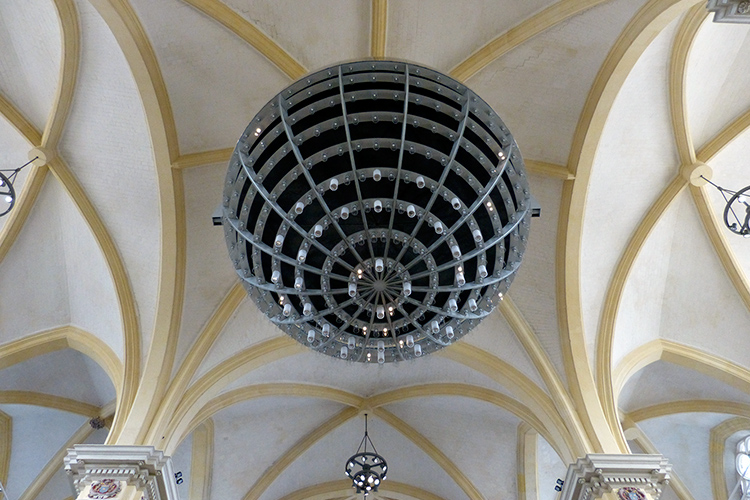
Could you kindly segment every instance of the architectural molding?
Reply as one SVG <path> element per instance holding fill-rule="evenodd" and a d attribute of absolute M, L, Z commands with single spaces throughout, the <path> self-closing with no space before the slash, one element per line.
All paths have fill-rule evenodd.
<path fill-rule="evenodd" d="M 0 482 L 3 484 L 7 484 L 8 480 L 8 475 L 11 458 L 12 446 L 12 417 L 0 410 L 0 443 L 4 443 L 0 448 Z"/>
<path fill-rule="evenodd" d="M 228 163 L 234 150 L 234 148 L 226 148 L 224 149 L 212 150 L 182 155 L 175 160 L 172 165 L 172 169 L 185 169 L 219 163 L 229 164 Z"/>
<path fill-rule="evenodd" d="M 90 333 L 72 326 L 66 326 L 30 335 L 15 341 L 0 345 L 0 370 L 38 356 L 67 348 L 73 349 L 89 357 L 101 367 L 109 377 L 118 395 L 122 392 L 123 364 L 111 348 L 99 338 Z"/>
<path fill-rule="evenodd" d="M 247 298 L 247 294 L 242 285 L 236 282 L 213 313 L 184 359 L 170 385 L 162 401 L 151 428 L 151 432 L 147 435 L 146 442 L 154 442 L 163 432 L 192 379 L 214 343 L 229 320 L 243 301 Z"/>
<path fill-rule="evenodd" d="M 575 447 L 575 441 L 566 427 L 564 422 L 557 411 L 551 398 L 534 383 L 513 366 L 485 351 L 467 343 L 455 343 L 451 348 L 438 351 L 436 355 L 458 362 L 494 380 L 510 390 L 522 403 L 533 411 L 540 419 L 550 434 L 550 443 L 558 452 L 563 461 L 572 462 L 575 458 L 573 451 Z"/>
<path fill-rule="evenodd" d="M 683 400 L 657 404 L 637 409 L 628 413 L 627 417 L 635 423 L 645 420 L 681 413 L 719 413 L 730 414 L 744 417 L 750 420 L 750 404 L 724 400 L 710 400 L 697 399 L 693 400 Z"/>
<path fill-rule="evenodd" d="M 76 206 L 89 227 L 102 253 L 111 275 L 122 318 L 122 325 L 124 338 L 125 366 L 124 381 L 118 382 L 117 386 L 122 388 L 122 392 L 118 392 L 118 397 L 123 398 L 122 403 L 126 405 L 130 387 L 137 382 L 140 365 L 140 331 L 134 294 L 129 279 L 124 263 L 119 253 L 117 246 L 98 212 L 84 190 L 82 186 L 62 158 L 58 156 L 52 159 L 48 165 L 51 172 L 61 184 Z"/>
<path fill-rule="evenodd" d="M 636 260 L 653 229 L 671 204 L 686 187 L 688 182 L 679 174 L 669 184 L 649 209 L 631 237 L 618 263 L 614 273 L 610 281 L 604 303 L 597 340 L 596 369 L 599 396 L 602 402 L 609 425 L 613 428 L 613 432 L 620 432 L 615 395 L 615 388 L 612 383 L 612 359 L 616 322 L 625 287 Z"/>
<path fill-rule="evenodd" d="M 597 389 L 589 362 L 584 331 L 580 290 L 581 264 L 580 260 L 583 224 L 588 186 L 595 155 L 609 114 L 616 96 L 639 58 L 661 30 L 687 9 L 697 4 L 701 0 L 649 0 L 636 14 L 623 31 L 608 54 L 595 79 L 586 101 L 575 132 L 568 163 L 577 179 L 564 183 L 558 235 L 556 273 L 557 277 L 558 316 L 564 358 L 573 398 L 596 451 L 613 452 L 627 452 L 627 445 L 618 426 L 611 427 L 612 407 L 605 410 L 597 395 Z"/>
<path fill-rule="evenodd" d="M 532 174 L 564 180 L 573 180 L 576 176 L 571 172 L 570 172 L 567 166 L 561 165 L 530 159 L 524 159 L 524 163 L 527 171 Z"/>
<path fill-rule="evenodd" d="M 29 391 L 22 391 L 0 390 L 0 404 L 19 404 L 37 406 L 63 411 L 93 418 L 100 415 L 100 409 L 98 406 L 68 398 L 44 393 Z"/>
<path fill-rule="evenodd" d="M 140 21 L 128 0 L 91 0 L 93 5 L 109 27 L 122 51 L 131 70 L 143 105 L 154 153 L 154 162 L 157 174 L 161 220 L 161 242 L 160 271 L 154 330 L 144 369 L 140 375 L 136 369 L 141 360 L 131 361 L 130 352 L 126 358 L 127 381 L 121 410 L 118 414 L 110 438 L 110 442 L 131 443 L 142 442 L 156 411 L 156 403 L 163 395 L 169 380 L 179 331 L 184 293 L 185 265 L 186 261 L 183 186 L 180 173 L 171 168 L 173 161 L 179 157 L 177 134 L 169 97 L 155 53 Z"/>
<path fill-rule="evenodd" d="M 631 351 L 618 365 L 613 371 L 613 385 L 616 398 L 629 378 L 644 367 L 656 361 L 661 360 L 696 371 L 725 383 L 750 395 L 750 370 L 720 357 L 690 346 L 663 339 L 656 339 Z"/>
<path fill-rule="evenodd" d="M 9 124 L 15 128 L 24 139 L 28 142 L 31 147 L 40 146 L 42 139 L 42 135 L 20 111 L 4 96 L 0 93 L 0 115 L 7 120 Z"/>
<path fill-rule="evenodd" d="M 358 409 L 349 407 L 343 410 L 334 416 L 328 419 L 320 426 L 315 429 L 305 436 L 277 459 L 260 477 L 245 495 L 242 500 L 258 500 L 267 489 L 279 475 L 301 455 L 321 439 L 330 433 L 331 431 L 358 415 Z"/>
<path fill-rule="evenodd" d="M 283 497 L 278 500 L 329 500 L 333 498 L 340 499 L 349 499 L 353 491 L 351 482 L 346 480 L 341 480 L 309 486 L 296 491 Z M 383 482 L 379 488 L 379 494 L 395 500 L 446 500 L 435 494 L 409 484 L 396 482 L 390 479 L 385 482 Z"/>
<path fill-rule="evenodd" d="M 494 38 L 461 62 L 450 71 L 450 75 L 457 80 L 464 82 L 486 67 L 494 61 L 530 39 L 536 35 L 566 20 L 607 0 L 560 0 L 525 21 Z"/>
<path fill-rule="evenodd" d="M 205 500 L 210 498 L 213 471 L 214 449 L 214 424 L 212 419 L 206 419 L 193 433 L 193 438 L 191 454 L 191 476 L 190 478 L 188 500 Z"/>
<path fill-rule="evenodd" d="M 726 483 L 726 479 L 724 467 L 724 453 L 727 439 L 736 432 L 743 430 L 750 431 L 750 418 L 745 416 L 729 419 L 712 428 L 709 434 L 709 467 L 710 471 L 711 487 L 713 495 L 713 500 L 728 500 L 729 494 Z M 732 473 L 737 474 L 733 468 Z"/>
<path fill-rule="evenodd" d="M 269 363 L 305 351 L 306 348 L 286 335 L 283 335 L 248 347 L 222 362 L 201 377 L 187 389 L 180 400 L 179 404 L 170 415 L 169 423 L 161 436 L 157 435 L 153 437 L 160 449 L 164 449 L 167 453 L 172 453 L 184 435 L 184 432 L 197 412 L 226 386 L 241 376 Z"/>
<path fill-rule="evenodd" d="M 62 136 L 64 128 L 73 100 L 73 96 L 75 91 L 80 57 L 81 36 L 77 10 L 72 0 L 54 0 L 55 7 L 57 12 L 62 38 L 62 58 L 55 101 L 43 133 L 40 144 L 44 147 L 55 150 Z"/>
<path fill-rule="evenodd" d="M 308 71 L 288 52 L 254 25 L 223 3 L 217 0 L 182 0 L 225 27 L 249 44 L 291 79 L 295 81 L 305 75 Z"/>
<path fill-rule="evenodd" d="M 673 131 L 675 138 L 681 165 L 692 165 L 697 161 L 688 119 L 687 108 L 686 82 L 687 78 L 687 65 L 693 44 L 699 30 L 707 16 L 704 5 L 696 4 L 687 12 L 678 29 L 673 44 L 670 65 L 669 85 L 670 111 Z"/>
<path fill-rule="evenodd" d="M 500 303 L 499 310 L 513 331 L 542 378 L 558 411 L 565 422 L 567 428 L 576 442 L 577 448 L 571 451 L 576 456 L 585 454 L 586 450 L 591 449 L 591 444 L 571 400 L 563 383 L 534 331 L 515 304 L 510 296 L 506 296 Z"/>
<path fill-rule="evenodd" d="M 713 23 L 727 23 L 750 24 L 750 3 L 744 0 L 708 0 L 708 10 L 714 13 Z"/>
<path fill-rule="evenodd" d="M 516 464 L 517 470 L 517 477 L 516 481 L 519 500 L 539 500 L 538 491 L 539 483 L 538 478 L 537 457 L 538 433 L 525 423 L 521 423 L 518 427 L 517 434 L 517 448 L 516 452 L 517 456 Z"/>
<path fill-rule="evenodd" d="M 388 0 L 371 0 L 371 21 L 370 44 L 370 57 L 377 59 L 384 59 L 386 52 L 387 29 L 388 11 Z"/>
<path fill-rule="evenodd" d="M 476 487 L 451 460 L 428 439 L 405 422 L 383 408 L 375 408 L 373 411 L 374 415 L 381 419 L 400 432 L 423 451 L 439 465 L 464 492 L 470 500 L 483 500 L 484 498 L 480 491 Z"/>

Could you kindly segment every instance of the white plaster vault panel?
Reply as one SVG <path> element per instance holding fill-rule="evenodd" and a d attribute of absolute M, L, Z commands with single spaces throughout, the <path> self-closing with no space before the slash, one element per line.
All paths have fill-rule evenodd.
<path fill-rule="evenodd" d="M 521 2 L 506 0 L 487 2 L 473 0 L 458 2 L 447 0 L 417 0 L 391 0 L 389 4 L 389 11 L 387 45 L 387 55 L 420 62 L 446 73 L 485 44 L 536 13 L 554 3 L 552 0 L 532 0 Z"/>
<path fill-rule="evenodd" d="M 226 164 L 219 164 L 190 169 L 183 171 L 187 238 L 187 257 L 184 306 L 173 373 L 177 370 L 195 340 L 230 289 L 238 280 L 237 275 L 228 259 L 223 229 L 219 226 L 213 226 L 211 217 L 219 202 L 221 189 L 226 173 Z"/>
<path fill-rule="evenodd" d="M 333 417 L 344 407 L 340 404 L 318 399 L 300 397 L 296 398 L 265 397 L 236 404 L 214 415 L 215 433 L 214 456 L 221 457 L 222 463 L 234 465 L 230 467 L 214 467 L 211 498 L 242 498 L 267 469 L 287 450 L 309 433 Z M 305 464 L 317 476 L 319 467 L 334 460 L 321 460 L 319 456 L 315 462 Z M 343 466 L 337 468 L 338 474 L 328 479 L 340 479 Z M 281 480 L 296 477 L 283 474 Z M 292 484 L 300 484 L 297 477 Z M 348 456 L 341 458 L 341 464 L 345 460 Z M 356 449 L 358 441 L 352 445 Z"/>
<path fill-rule="evenodd" d="M 520 420 L 509 412 L 486 402 L 460 397 L 429 397 L 389 404 L 385 408 L 410 425 L 419 433 L 428 439 L 456 465 L 477 488 L 488 498 L 514 498 L 518 492 L 516 482 L 510 478 L 517 478 L 516 446 L 517 428 Z M 490 469 L 498 473 L 488 473 L 487 464 L 492 464 Z M 455 429 L 463 429 L 460 433 L 451 432 Z"/>
<path fill-rule="evenodd" d="M 701 223 L 696 208 L 691 204 L 685 204 L 685 209 L 676 223 L 680 230 L 679 237 L 675 237 L 671 253 L 670 267 L 664 295 L 660 337 L 695 347 L 746 367 L 747 359 L 745 354 L 750 348 L 750 337 L 738 334 L 738 325 L 750 324 L 750 314 L 730 281 L 716 255 Z"/>
<path fill-rule="evenodd" d="M 70 483 L 69 478 L 61 463 L 60 470 L 56 473 L 39 493 L 35 500 L 59 500 L 62 494 L 68 495 L 70 491 Z M 107 437 L 108 430 L 105 428 L 94 432 L 83 442 L 86 444 L 103 444 Z M 185 500 L 188 498 L 184 497 Z"/>
<path fill-rule="evenodd" d="M 366 2 L 351 2 L 347 0 L 316 0 L 305 2 L 299 2 L 295 0 L 278 0 L 271 3 L 257 0 L 226 0 L 225 3 L 245 19 L 272 39 L 310 71 L 325 67 L 340 61 L 367 58 L 370 54 L 369 38 L 370 28 L 370 4 Z M 299 19 L 315 19 L 315 22 L 300 23 Z"/>
<path fill-rule="evenodd" d="M 177 489 L 182 500 L 189 500 L 189 491 L 192 469 L 193 436 L 190 434 L 183 440 L 172 455 L 173 469 L 175 474 L 182 473 L 182 483 L 177 485 Z"/>
<path fill-rule="evenodd" d="M 709 399 L 736 402 L 750 403 L 750 395 L 714 378 L 694 370 L 667 362 L 659 360 L 638 371 L 627 381 L 619 395 L 617 402 L 618 406 L 622 411 L 629 412 L 646 407 L 658 404 L 697 399 Z M 685 384 L 684 380 L 690 380 L 689 384 Z"/>
<path fill-rule="evenodd" d="M 614 0 L 588 10 L 534 37 L 494 62 L 471 79 L 467 83 L 494 108 L 514 135 L 524 157 L 566 165 L 574 133 L 587 96 L 600 67 L 621 30 L 644 0 Z"/>
<path fill-rule="evenodd" d="M 246 297 L 227 323 L 219 336 L 211 347 L 193 378 L 195 380 L 220 363 L 241 351 L 259 343 L 284 334 L 257 308 L 257 306 Z"/>
<path fill-rule="evenodd" d="M 219 24 L 181 1 L 173 0 L 152 1 L 140 0 L 133 2 L 156 53 L 169 95 L 179 138 L 180 152 L 185 153 L 232 147 L 250 121 L 266 102 L 290 83 L 287 77 L 248 44 Z"/>
<path fill-rule="evenodd" d="M 265 365 L 231 382 L 222 392 L 227 392 L 234 389 L 255 384 L 285 382 L 294 382 L 332 387 L 350 392 L 363 397 L 367 397 L 411 386 L 440 383 L 461 383 L 486 388 L 514 398 L 513 393 L 507 388 L 467 366 L 444 358 L 438 355 L 423 356 L 420 360 L 384 365 L 348 362 L 312 352 L 304 352 Z"/>
<path fill-rule="evenodd" d="M 18 238 L 6 257 L 0 264 L 0 343 L 6 343 L 40 331 L 67 324 L 70 320 L 65 260 L 61 230 L 57 208 L 65 195 L 58 183 L 51 176 L 45 182 L 35 206 Z M 40 272 L 40 262 L 44 264 Z"/>
<path fill-rule="evenodd" d="M 675 239 L 681 241 L 682 234 L 677 222 L 680 212 L 691 208 L 684 205 L 693 203 L 688 190 L 683 190 L 665 210 L 647 238 L 634 262 L 624 287 L 615 326 L 611 357 L 613 370 L 626 355 L 638 347 L 659 337 L 663 303 L 673 243 Z"/>
<path fill-rule="evenodd" d="M 652 419 L 639 423 L 639 426 L 661 454 L 669 458 L 675 473 L 679 476 L 694 498 L 708 499 L 713 498 L 711 491 L 708 469 L 708 464 L 705 458 L 709 456 L 709 433 L 711 429 L 730 416 L 719 414 L 692 413 L 673 415 Z"/>
<path fill-rule="evenodd" d="M 145 361 L 154 324 L 160 261 L 160 213 L 156 174 L 151 143 L 141 101 L 129 67 L 112 34 L 100 16 L 87 1 L 78 0 L 77 5 L 81 20 L 82 41 L 80 69 L 72 109 L 60 147 L 61 153 L 80 182 L 114 240 L 125 265 L 135 297 L 139 314 L 142 352 Z"/>
<path fill-rule="evenodd" d="M 355 452 L 364 432 L 364 418 L 360 416 L 354 418 L 338 428 L 298 457 L 294 462 L 270 487 L 259 500 L 275 500 L 304 487 L 320 483 L 342 479 L 345 462 Z M 369 417 L 369 434 L 378 452 L 386 459 L 388 466 L 387 481 L 402 482 L 426 490 L 443 498 L 454 500 L 464 500 L 468 497 L 439 465 L 400 432 L 377 418 Z"/>
<path fill-rule="evenodd" d="M 510 294 L 515 304 L 532 327 L 536 336 L 564 383 L 566 378 L 561 346 L 557 313 L 556 286 L 556 254 L 558 218 L 563 181 L 535 175 L 529 175 L 529 181 L 533 195 L 542 206 L 542 217 L 532 219 L 532 227 L 523 263 L 511 288 Z"/>
<path fill-rule="evenodd" d="M 633 68 L 623 85 L 612 107 L 602 134 L 591 174 L 584 218 L 581 258 L 581 300 L 587 348 L 592 364 L 601 313 L 607 289 L 620 257 L 633 233 L 647 211 L 678 171 L 678 159 L 671 128 L 668 91 L 668 70 L 673 36 L 678 23 L 676 19 L 650 45 Z"/>
<path fill-rule="evenodd" d="M 66 349 L 38 356 L 0 371 L 0 391 L 9 390 L 32 391 L 64 397 L 101 407 L 113 400 L 116 396 L 113 383 L 101 367 L 97 363 L 80 352 L 70 349 Z"/>
<path fill-rule="evenodd" d="M 688 119 L 695 147 L 699 149 L 736 117 L 750 108 L 750 97 L 746 90 L 750 84 L 750 61 L 747 57 L 750 46 L 750 26 L 742 24 L 719 24 L 711 22 L 710 16 L 703 24 L 697 35 L 688 61 L 686 85 Z"/>
<path fill-rule="evenodd" d="M 546 385 L 521 343 L 500 312 L 496 310 L 464 337 L 461 341 L 480 348 L 512 366 L 521 372 L 543 390 L 548 393 Z"/>
<path fill-rule="evenodd" d="M 87 420 L 85 417 L 47 408 L 24 405 L 0 405 L 0 410 L 7 414 L 13 419 L 12 428 L 13 443 L 12 443 L 10 467 L 6 487 L 9 492 L 23 492 L 52 457 Z"/>
<path fill-rule="evenodd" d="M 61 35 L 57 13 L 53 0 L 27 0 L 22 2 L 0 1 L 0 45 L 3 49 L 0 59 L 0 92 L 14 104 L 20 111 L 39 131 L 43 130 L 52 107 L 58 83 L 61 57 Z"/>

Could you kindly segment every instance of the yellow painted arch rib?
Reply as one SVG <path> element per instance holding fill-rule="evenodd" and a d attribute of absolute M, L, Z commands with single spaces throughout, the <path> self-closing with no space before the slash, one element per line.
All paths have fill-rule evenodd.
<path fill-rule="evenodd" d="M 278 500 L 329 500 L 333 498 L 346 498 L 350 497 L 353 491 L 351 483 L 352 482 L 345 480 L 324 483 L 306 487 L 289 494 Z M 380 486 L 379 493 L 384 496 L 396 500 L 445 500 L 441 497 L 428 491 L 421 489 L 409 484 L 395 482 L 389 479 Z"/>
<path fill-rule="evenodd" d="M 254 345 L 247 348 L 224 361 L 197 380 L 184 394 L 175 410 L 170 414 L 171 420 L 161 436 L 154 436 L 154 442 L 150 443 L 170 454 L 175 450 L 181 436 L 201 407 L 218 394 L 221 389 L 241 376 L 257 368 L 282 358 L 303 352 L 306 348 L 289 337 L 284 335 Z"/>
<path fill-rule="evenodd" d="M 273 482 L 290 464 L 322 438 L 329 434 L 333 430 L 357 415 L 360 411 L 356 408 L 346 408 L 304 437 L 274 462 L 272 466 L 267 469 L 246 494 L 242 500 L 258 500 L 262 495 Z"/>
<path fill-rule="evenodd" d="M 550 436 L 549 442 L 565 462 L 573 462 L 576 458 L 574 451 L 576 448 L 574 440 L 550 398 L 540 388 L 514 367 L 485 351 L 466 343 L 456 343 L 451 348 L 439 351 L 436 355 L 461 363 L 489 377 L 507 388 L 542 421 Z"/>
<path fill-rule="evenodd" d="M 688 59 L 696 36 L 708 13 L 702 4 L 698 4 L 689 10 L 678 29 L 673 46 L 670 67 L 670 86 L 669 91 L 670 97 L 672 125 L 681 165 L 691 165 L 695 163 L 696 157 L 689 125 L 686 104 L 686 83 Z"/>
<path fill-rule="evenodd" d="M 724 463 L 724 452 L 726 440 L 734 433 L 743 430 L 750 430 L 750 418 L 744 417 L 736 417 L 723 422 L 711 429 L 709 436 L 709 462 L 711 485 L 713 496 L 713 500 L 728 500 L 729 492 L 727 489 L 723 465 Z"/>
<path fill-rule="evenodd" d="M 88 417 L 94 417 L 99 416 L 100 408 L 94 405 L 72 399 L 54 395 L 29 391 L 0 391 L 0 404 L 18 404 L 38 406 L 67 412 L 77 414 Z"/>
<path fill-rule="evenodd" d="M 109 28 L 122 51 L 133 75 L 143 105 L 153 149 L 158 184 L 161 221 L 161 245 L 159 286 L 153 335 L 143 373 L 139 373 L 140 355 L 135 361 L 128 352 L 125 388 L 122 407 L 118 412 L 110 438 L 111 442 L 133 443 L 142 441 L 156 410 L 156 402 L 161 399 L 168 383 L 175 351 L 181 317 L 185 274 L 185 227 L 183 185 L 180 172 L 171 168 L 173 161 L 179 157 L 177 134 L 168 93 L 153 48 L 137 15 L 127 0 L 90 0 Z M 149 383 L 138 386 L 141 377 Z"/>
<path fill-rule="evenodd" d="M 12 418 L 0 410 L 0 482 L 7 485 L 9 468 L 11 458 L 12 440 Z"/>
<path fill-rule="evenodd" d="M 253 47 L 290 78 L 295 81 L 306 74 L 307 70 L 294 58 L 274 41 L 259 29 L 225 4 L 217 0 L 182 0 L 186 3 L 223 25 Z"/>
<path fill-rule="evenodd" d="M 77 11 L 75 5 L 72 0 L 54 0 L 59 22 L 62 39 L 62 58 L 57 90 L 53 106 L 41 139 L 42 146 L 54 150 L 63 134 L 64 126 L 72 104 L 80 58 L 80 29 Z"/>
<path fill-rule="evenodd" d="M 170 385 L 153 422 L 151 432 L 147 437 L 147 442 L 154 442 L 157 437 L 162 435 L 163 431 L 172 417 L 191 380 L 213 344 L 220 334 L 226 324 L 247 295 L 239 281 L 230 290 L 216 309 L 191 348 Z"/>
<path fill-rule="evenodd" d="M 569 18 L 608 0 L 561 0 L 487 43 L 451 70 L 451 76 L 460 81 L 466 81 L 494 61 L 514 48 L 520 45 L 534 36 Z"/>
<path fill-rule="evenodd" d="M 388 0 L 372 0 L 371 5 L 371 11 L 370 56 L 376 59 L 381 59 L 385 58 L 386 50 L 387 26 L 388 12 Z"/>
<path fill-rule="evenodd" d="M 121 392 L 123 366 L 121 361 L 108 345 L 92 334 L 71 326 L 66 326 L 31 335 L 12 342 L 0 345 L 0 370 L 40 355 L 67 348 L 71 348 L 87 356 L 101 366 L 112 382 L 117 394 Z"/>
<path fill-rule="evenodd" d="M 736 402 L 723 400 L 684 400 L 679 401 L 657 404 L 635 410 L 628 413 L 628 417 L 635 423 L 654 418 L 681 413 L 720 413 L 731 414 L 745 417 L 750 419 L 750 404 Z"/>
<path fill-rule="evenodd" d="M 613 46 L 599 71 L 587 98 L 572 142 L 568 165 L 576 178 L 564 185 L 560 220 L 558 230 L 557 261 L 557 282 L 558 314 L 564 357 L 573 397 L 596 452 L 623 453 L 628 449 L 619 426 L 612 427 L 609 417 L 616 411 L 612 408 L 604 409 L 597 395 L 597 387 L 590 367 L 583 326 L 580 286 L 581 264 L 580 259 L 586 196 L 592 167 L 606 121 L 615 99 L 632 68 L 653 39 L 674 19 L 687 9 L 700 2 L 700 0 L 649 0 L 631 20 Z"/>
<path fill-rule="evenodd" d="M 597 336 L 597 355 L 596 360 L 598 388 L 608 422 L 614 433 L 619 427 L 619 422 L 611 372 L 615 325 L 626 283 L 635 262 L 648 237 L 669 206 L 688 184 L 680 175 L 674 178 L 647 212 L 631 238 L 617 265 L 615 272 L 610 282 L 604 304 L 599 332 Z"/>
<path fill-rule="evenodd" d="M 400 432 L 420 448 L 442 468 L 464 492 L 470 500 L 483 500 L 484 498 L 482 494 L 454 463 L 440 450 L 434 444 L 408 424 L 391 413 L 382 408 L 375 408 L 373 411 L 374 415 L 381 419 Z"/>

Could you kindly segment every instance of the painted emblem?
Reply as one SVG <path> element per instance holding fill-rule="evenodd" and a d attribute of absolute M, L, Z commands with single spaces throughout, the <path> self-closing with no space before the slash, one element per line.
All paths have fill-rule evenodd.
<path fill-rule="evenodd" d="M 623 500 L 646 500 L 645 494 L 640 490 L 636 488 L 632 487 L 626 487 L 618 489 L 618 499 Z"/>
<path fill-rule="evenodd" d="M 120 482 L 113 479 L 104 479 L 101 481 L 96 481 L 92 483 L 88 496 L 90 499 L 102 500 L 114 498 L 121 490 Z"/>

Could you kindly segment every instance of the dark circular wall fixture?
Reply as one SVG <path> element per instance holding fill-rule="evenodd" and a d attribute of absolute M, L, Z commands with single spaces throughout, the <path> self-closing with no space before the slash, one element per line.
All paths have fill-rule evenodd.
<path fill-rule="evenodd" d="M 343 64 L 311 74 L 282 91 L 258 113 L 239 140 L 229 164 L 223 198 L 223 222 L 230 256 L 249 294 L 268 318 L 295 339 L 320 352 L 354 361 L 383 363 L 417 357 L 454 343 L 490 314 L 509 287 L 524 254 L 531 216 L 530 195 L 520 152 L 510 132 L 493 110 L 467 87 L 434 70 L 402 62 L 370 61 Z"/>

